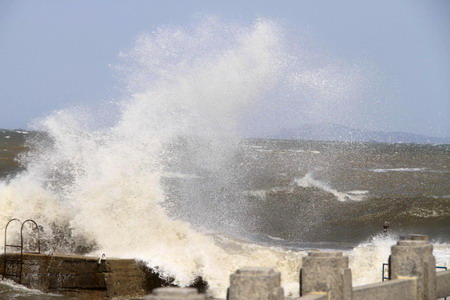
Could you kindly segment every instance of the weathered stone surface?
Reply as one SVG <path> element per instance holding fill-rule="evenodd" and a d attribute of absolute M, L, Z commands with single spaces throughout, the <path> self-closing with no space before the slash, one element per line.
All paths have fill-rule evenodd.
<path fill-rule="evenodd" d="M 391 279 L 406 279 L 417 278 L 417 300 L 436 300 L 436 265 L 435 258 L 432 253 L 433 249 L 432 244 L 428 241 L 428 237 L 420 235 L 408 235 L 405 239 L 397 242 L 397 245 L 392 246 L 391 251 Z"/>
<path fill-rule="evenodd" d="M 399 280 L 397 279 L 383 282 L 356 287 L 353 290 L 352 300 L 377 300 L 381 299 L 386 300 L 396 300 L 400 299 L 405 300 L 414 300 L 416 291 L 416 279 L 404 280 Z"/>
<path fill-rule="evenodd" d="M 328 300 L 328 295 L 326 294 L 318 294 L 316 295 L 312 294 L 308 294 L 310 295 L 303 296 L 299 298 L 293 299 L 296 300 Z"/>
<path fill-rule="evenodd" d="M 148 294 L 154 289 L 159 287 L 171 285 L 171 279 L 162 279 L 157 272 L 134 260 L 130 259 L 107 259 L 99 262 L 99 258 L 93 257 L 65 255 L 24 254 L 22 277 L 22 284 L 28 287 L 46 292 L 58 293 L 83 299 L 94 299 L 117 298 L 124 297 L 127 299 L 134 297 L 142 297 Z M 207 285 L 203 280 L 199 279 L 193 285 L 204 291 Z M 21 254 L 8 254 L 9 257 L 19 258 Z M 3 272 L 3 257 L 0 256 L 0 267 Z M 19 268 L 15 268 L 14 272 L 19 273 Z M 18 277 L 12 279 L 18 280 Z"/>
<path fill-rule="evenodd" d="M 342 252 L 329 252 L 313 251 L 303 258 L 302 263 L 300 289 L 300 294 L 304 295 L 321 293 L 325 293 L 329 295 L 330 299 L 342 300 L 351 299 L 352 291 L 352 282 L 351 271 L 348 267 L 348 257 L 342 255 Z"/>
<path fill-rule="evenodd" d="M 145 297 L 144 296 L 144 300 L 205 300 L 206 296 L 203 294 L 199 294 L 195 288 L 187 288 L 165 287 L 162 288 L 158 288 L 153 290 L 152 294 Z"/>
<path fill-rule="evenodd" d="M 437 272 L 436 276 L 437 282 L 437 298 L 441 298 L 445 297 L 450 296 L 450 270 L 446 271 L 443 271 Z"/>
<path fill-rule="evenodd" d="M 408 234 L 405 238 L 405 240 L 414 240 L 429 241 L 429 236 L 425 235 L 415 234 Z"/>
<path fill-rule="evenodd" d="M 284 300 L 284 289 L 280 286 L 281 282 L 281 276 L 279 272 L 275 272 L 272 268 L 246 267 L 238 270 L 230 276 L 230 285 L 227 300 Z"/>

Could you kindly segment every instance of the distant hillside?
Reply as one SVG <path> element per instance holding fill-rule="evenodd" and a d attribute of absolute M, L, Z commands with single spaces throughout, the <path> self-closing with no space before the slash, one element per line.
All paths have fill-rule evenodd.
<path fill-rule="evenodd" d="M 366 131 L 335 124 L 325 123 L 327 124 L 306 124 L 295 128 L 282 130 L 282 131 L 276 134 L 269 136 L 269 138 L 282 139 L 295 139 L 310 140 L 333 141 L 350 141 L 373 142 L 398 143 L 436 144 L 450 144 L 450 138 L 445 138 L 433 137 L 401 132 Z"/>

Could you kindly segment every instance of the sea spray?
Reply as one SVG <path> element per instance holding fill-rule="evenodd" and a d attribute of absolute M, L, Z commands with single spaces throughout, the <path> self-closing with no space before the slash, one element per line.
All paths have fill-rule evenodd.
<path fill-rule="evenodd" d="M 350 259 L 350 268 L 352 269 L 353 285 L 362 285 L 381 281 L 381 272 L 383 263 L 388 263 L 388 259 L 391 252 L 391 246 L 396 244 L 396 243 L 400 236 L 393 234 L 380 234 L 370 238 L 347 253 Z"/>
<path fill-rule="evenodd" d="M 323 65 L 319 70 L 308 70 L 301 60 L 287 50 L 282 30 L 271 21 L 259 20 L 249 27 L 225 24 L 212 18 L 190 28 L 161 28 L 150 34 L 139 35 L 132 49 L 121 54 L 124 63 L 116 68 L 123 74 L 125 91 L 111 126 L 95 126 L 90 112 L 82 109 L 69 109 L 58 111 L 36 123 L 35 128 L 45 133 L 37 139 L 29 139 L 31 151 L 20 159 L 27 169 L 7 182 L 0 182 L 0 218 L 4 225 L 13 216 L 21 219 L 34 218 L 43 228 L 47 252 L 74 252 L 140 259 L 160 271 L 162 276 L 174 276 L 176 284 L 187 285 L 200 275 L 208 282 L 211 295 L 224 297 L 230 273 L 243 266 L 273 266 L 282 273 L 283 286 L 288 294 L 298 295 L 298 274 L 302 258 L 307 252 L 290 248 L 263 246 L 240 239 L 253 229 L 252 220 L 260 218 L 245 200 L 246 173 L 232 162 L 240 143 L 238 129 L 241 122 L 248 122 L 249 116 L 276 97 L 276 108 L 284 105 L 283 98 L 300 98 L 307 89 L 308 101 L 320 100 L 318 95 L 335 96 L 349 90 L 336 70 L 327 73 Z M 379 274 L 379 266 L 366 264 L 376 256 L 377 263 L 385 259 L 387 247 L 377 248 L 378 242 L 366 242 L 350 252 L 354 276 L 359 284 L 375 281 Z M 291 192 L 292 185 L 272 192 Z M 304 225 L 291 229 L 299 231 L 311 229 Z M 305 186 L 319 182 L 311 178 Z M 320 153 L 316 151 L 308 154 L 316 156 Z M 191 185 L 197 181 L 198 185 L 193 189 Z M 270 113 L 272 106 L 264 108 Z M 336 85 L 347 88 L 335 89 Z"/>
<path fill-rule="evenodd" d="M 86 126 L 85 115 L 69 109 L 56 112 L 38 123 L 36 129 L 46 132 L 48 139 L 32 145 L 33 150 L 22 159 L 28 170 L 7 184 L 2 184 L 1 195 L 2 217 L 4 221 L 12 217 L 26 218 L 31 217 L 45 228 L 44 239 L 51 240 L 55 227 L 67 226 L 69 232 L 53 242 L 61 245 L 54 251 L 75 251 L 68 239 L 82 240 L 97 252 L 113 256 L 138 258 L 147 262 L 150 267 L 157 267 L 163 276 L 173 276 L 176 284 L 189 285 L 198 275 L 207 280 L 213 295 L 223 295 L 226 288 L 228 275 L 242 265 L 278 265 L 286 253 L 263 248 L 254 250 L 260 255 L 253 255 L 251 251 L 230 255 L 225 248 L 217 246 L 212 238 L 195 231 L 188 223 L 169 218 L 164 202 L 168 199 L 161 183 L 166 163 L 176 159 L 177 152 L 170 154 L 165 147 L 179 137 L 202 141 L 207 147 L 198 147 L 191 161 L 201 165 L 207 173 L 226 173 L 227 161 L 233 152 L 236 123 L 246 107 L 273 87 L 280 74 L 279 44 L 276 26 L 269 22 L 259 21 L 249 28 L 224 28 L 216 24 L 214 28 L 198 27 L 191 33 L 178 29 L 166 29 L 138 37 L 135 47 L 124 56 L 133 61 L 129 66 L 132 71 L 126 75 L 129 99 L 121 104 L 121 115 L 116 125 L 109 128 L 93 129 Z M 214 47 L 223 30 L 231 34 L 231 43 L 224 49 Z M 221 182 L 226 187 L 230 172 Z M 289 277 L 291 272 L 283 271 L 285 279 Z"/>

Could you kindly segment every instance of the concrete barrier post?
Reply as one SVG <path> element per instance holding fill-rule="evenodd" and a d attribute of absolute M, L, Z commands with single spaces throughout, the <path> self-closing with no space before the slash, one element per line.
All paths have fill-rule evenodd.
<path fill-rule="evenodd" d="M 281 286 L 281 276 L 279 272 L 275 272 L 272 268 L 252 267 L 238 269 L 235 273 L 230 275 L 230 286 L 228 290 L 227 300 L 284 300 L 284 291 Z"/>
<path fill-rule="evenodd" d="M 161 288 L 157 288 L 153 290 L 151 295 L 144 297 L 144 300 L 206 300 L 206 296 L 203 294 L 199 294 L 195 288 L 188 288 L 166 287 Z"/>
<path fill-rule="evenodd" d="M 435 258 L 432 253 L 433 247 L 429 240 L 428 236 L 422 235 L 409 235 L 403 240 L 398 241 L 396 245 L 392 246 L 391 251 L 391 279 L 409 279 L 416 278 L 417 282 L 417 300 L 436 300 L 436 271 L 435 267 L 436 263 Z"/>
<path fill-rule="evenodd" d="M 330 300 L 350 300 L 352 297 L 352 280 L 351 271 L 348 267 L 348 257 L 342 255 L 342 252 L 328 252 L 314 251 L 308 253 L 308 256 L 304 257 L 302 261 L 302 265 L 300 283 L 300 293 L 303 297 L 309 294 L 326 294 Z"/>

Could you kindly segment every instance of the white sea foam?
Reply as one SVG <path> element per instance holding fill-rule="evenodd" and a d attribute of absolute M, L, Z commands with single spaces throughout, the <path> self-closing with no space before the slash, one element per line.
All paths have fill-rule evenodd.
<path fill-rule="evenodd" d="M 311 173 L 307 173 L 304 177 L 295 179 L 294 182 L 297 185 L 304 188 L 313 187 L 317 188 L 323 191 L 334 195 L 338 201 L 361 201 L 365 199 L 365 195 L 369 192 L 367 191 L 361 191 L 359 190 L 347 192 L 341 192 L 329 186 L 329 185 L 314 178 Z"/>
<path fill-rule="evenodd" d="M 285 150 L 288 151 L 286 152 L 299 153 L 306 153 L 319 154 L 322 152 L 315 150 L 308 150 L 298 149 L 292 150 L 294 149 Z"/>
<path fill-rule="evenodd" d="M 29 132 L 28 131 L 18 130 L 17 129 L 16 133 L 25 134 L 29 134 Z"/>
<path fill-rule="evenodd" d="M 371 238 L 367 241 L 362 243 L 347 253 L 350 259 L 350 267 L 352 270 L 353 285 L 362 285 L 381 281 L 381 272 L 383 263 L 387 263 L 390 253 L 392 245 L 395 245 L 399 237 L 391 234 L 387 235 L 380 234 Z"/>
<path fill-rule="evenodd" d="M 293 187 L 291 186 L 287 186 L 285 187 L 274 187 L 264 190 L 256 190 L 244 191 L 243 194 L 247 196 L 256 197 L 261 199 L 265 199 L 268 193 L 276 193 L 283 192 L 292 193 L 293 191 Z"/>
<path fill-rule="evenodd" d="M 390 168 L 382 169 L 384 168 L 381 168 L 377 169 L 370 169 L 370 171 L 378 173 L 393 172 L 420 172 L 428 170 L 425 168 Z"/>
<path fill-rule="evenodd" d="M 366 190 L 352 190 L 354 191 L 350 191 L 346 192 L 349 194 L 356 195 L 366 195 L 370 192 Z"/>
<path fill-rule="evenodd" d="M 433 246 L 433 254 L 435 255 L 436 259 L 436 266 L 443 267 L 447 267 L 445 268 L 450 269 L 450 245 L 446 243 L 434 243 Z"/>
<path fill-rule="evenodd" d="M 362 243 L 347 253 L 350 259 L 350 266 L 352 270 L 353 286 L 362 285 L 381 281 L 381 276 L 382 264 L 387 263 L 391 251 L 391 247 L 397 243 L 399 236 L 391 234 L 386 235 L 380 234 L 371 238 L 366 242 Z M 436 258 L 436 266 L 450 267 L 450 244 L 442 243 L 433 243 L 433 253 Z"/>
<path fill-rule="evenodd" d="M 284 239 L 282 238 L 271 236 L 269 235 L 265 235 L 268 237 L 273 240 L 280 241 L 284 241 Z"/>
<path fill-rule="evenodd" d="M 288 149 L 290 150 L 286 150 L 286 152 L 299 153 L 303 153 L 307 151 L 300 149 L 294 149 L 296 150 Z"/>
<path fill-rule="evenodd" d="M 408 211 L 407 210 L 407 214 L 411 216 L 415 216 L 421 218 L 427 218 L 446 217 L 450 213 L 450 209 L 446 207 L 432 208 L 419 208 L 415 207 Z"/>
<path fill-rule="evenodd" d="M 256 149 L 256 151 L 260 152 L 264 152 L 268 153 L 273 152 L 273 150 L 267 149 Z"/>
<path fill-rule="evenodd" d="M 47 293 L 34 289 L 31 289 L 24 286 L 8 279 L 3 279 L 0 283 L 0 295 L 1 299 L 6 299 L 10 300 L 15 299 L 55 299 L 62 298 L 62 296 L 57 294 Z"/>
<path fill-rule="evenodd" d="M 258 198 L 265 199 L 267 194 L 267 191 L 265 190 L 251 190 L 249 191 L 244 191 L 243 193 L 244 195 Z"/>
<path fill-rule="evenodd" d="M 195 174 L 185 174 L 174 172 L 163 172 L 161 176 L 165 178 L 169 178 L 184 179 L 198 179 L 202 178 L 202 177 Z"/>

